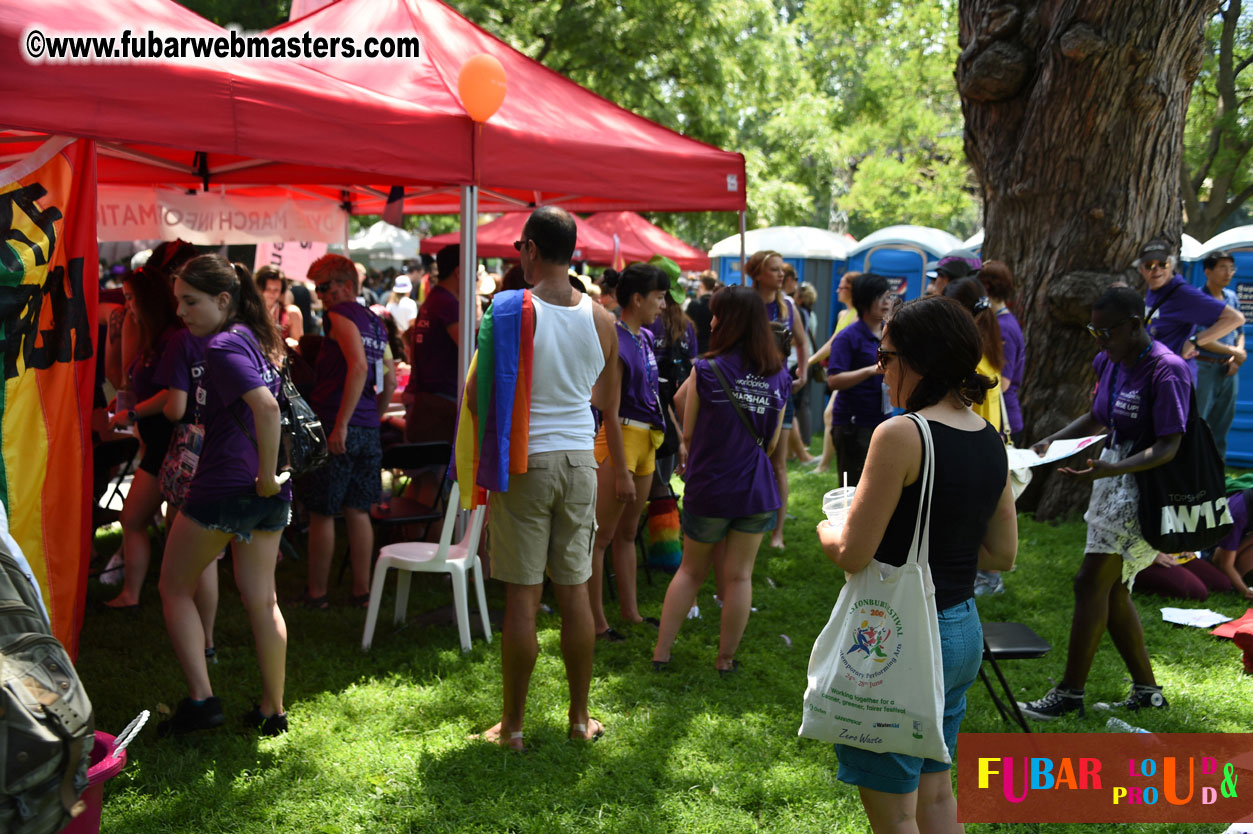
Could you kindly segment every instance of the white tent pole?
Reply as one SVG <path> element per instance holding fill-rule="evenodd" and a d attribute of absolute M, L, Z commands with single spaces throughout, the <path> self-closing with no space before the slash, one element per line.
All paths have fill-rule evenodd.
<path fill-rule="evenodd" d="M 463 388 L 475 344 L 476 325 L 477 283 L 477 236 L 478 186 L 463 186 L 461 190 L 460 215 L 461 277 L 460 286 L 461 304 L 458 376 L 458 389 Z"/>
<path fill-rule="evenodd" d="M 743 279 L 745 275 L 744 271 L 744 267 L 746 260 L 746 211 L 742 209 L 739 213 L 740 254 L 741 275 L 742 277 L 741 283 L 744 283 Z"/>

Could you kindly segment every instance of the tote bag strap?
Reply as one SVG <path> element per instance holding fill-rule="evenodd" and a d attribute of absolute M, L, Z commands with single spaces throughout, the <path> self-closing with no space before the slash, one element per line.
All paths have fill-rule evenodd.
<path fill-rule="evenodd" d="M 921 485 L 914 536 L 907 559 L 916 561 L 924 567 L 928 565 L 929 551 L 929 529 L 934 486 L 934 452 L 933 443 L 927 420 L 919 415 L 911 412 L 907 415 L 917 425 L 922 441 L 922 464 L 919 475 Z M 924 505 L 926 509 L 924 516 Z"/>

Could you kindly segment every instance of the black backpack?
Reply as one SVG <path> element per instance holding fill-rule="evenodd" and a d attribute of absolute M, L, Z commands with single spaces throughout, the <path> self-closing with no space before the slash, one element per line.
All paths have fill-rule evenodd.
<path fill-rule="evenodd" d="M 282 388 L 279 400 L 282 432 L 281 447 L 286 456 L 287 464 L 285 468 L 291 471 L 294 478 L 319 469 L 328 462 L 330 453 L 328 439 L 320 419 L 295 386 L 285 363 L 282 373 Z"/>
<path fill-rule="evenodd" d="M 91 703 L 65 649 L 52 635 L 35 593 L 16 559 L 0 543 L 0 831 L 16 834 L 52 834 L 68 824 L 87 784 L 87 772 L 94 739 L 94 721 Z"/>

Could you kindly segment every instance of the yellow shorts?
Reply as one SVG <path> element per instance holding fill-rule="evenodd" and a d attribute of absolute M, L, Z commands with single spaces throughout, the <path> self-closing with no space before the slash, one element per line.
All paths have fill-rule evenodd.
<path fill-rule="evenodd" d="M 632 425 L 622 426 L 622 430 L 626 468 L 636 476 L 649 476 L 655 471 L 655 453 L 664 441 L 664 431 L 657 429 L 650 429 Z M 595 438 L 594 455 L 597 464 L 603 464 L 609 457 L 609 453 L 604 425 L 602 425 Z"/>

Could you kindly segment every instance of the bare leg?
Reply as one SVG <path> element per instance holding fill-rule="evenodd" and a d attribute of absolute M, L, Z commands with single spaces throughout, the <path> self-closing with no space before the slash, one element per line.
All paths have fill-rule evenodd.
<path fill-rule="evenodd" d="M 957 802 L 952 790 L 951 771 L 921 773 L 916 806 L 918 829 L 925 834 L 964 834 L 965 826 L 957 821 Z"/>
<path fill-rule="evenodd" d="M 797 457 L 800 462 L 807 463 L 813 460 L 813 455 L 809 453 L 803 442 L 798 421 L 794 422 L 792 428 L 788 433 L 788 437 L 789 451 L 790 455 Z"/>
<path fill-rule="evenodd" d="M 310 513 L 309 518 L 307 594 L 309 598 L 319 598 L 327 595 L 330 571 L 335 541 L 334 517 Z"/>
<path fill-rule="evenodd" d="M 716 544 L 698 542 L 685 535 L 682 560 L 667 589 L 658 631 L 658 636 L 653 655 L 653 661 L 670 661 L 671 649 L 684 620 L 709 572 Z"/>
<path fill-rule="evenodd" d="M 200 576 L 231 538 L 230 534 L 203 528 L 180 513 L 176 518 L 167 537 L 159 585 L 165 622 L 174 650 L 187 681 L 190 698 L 198 701 L 213 696 L 204 654 L 205 636 L 202 623 L 193 598 Z"/>
<path fill-rule="evenodd" d="M 858 786 L 859 794 L 870 825 L 874 834 L 919 834 L 919 826 L 915 815 L 918 797 L 918 791 L 907 794 L 895 794 L 878 791 Z"/>
<path fill-rule="evenodd" d="M 254 637 L 262 682 L 261 712 L 268 716 L 284 712 L 283 705 L 287 635 L 284 619 L 278 607 L 275 585 L 275 570 L 282 531 L 253 531 L 251 543 L 235 542 L 234 572 L 244 607 L 248 614 Z"/>
<path fill-rule="evenodd" d="M 726 585 L 722 611 L 719 650 L 716 667 L 723 670 L 732 668 L 734 656 L 744 632 L 751 611 L 752 591 L 752 573 L 756 555 L 764 534 L 743 532 L 732 530 L 726 535 L 725 577 Z"/>
<path fill-rule="evenodd" d="M 358 597 L 370 593 L 370 575 L 372 562 L 374 538 L 373 528 L 368 511 L 345 507 L 343 511 L 347 533 L 349 549 L 349 555 L 353 578 L 353 595 Z"/>
<path fill-rule="evenodd" d="M 123 532 L 124 584 L 118 596 L 106 603 L 110 607 L 124 607 L 138 604 L 150 562 L 151 548 L 148 527 L 163 499 L 157 479 L 143 470 L 136 470 L 120 516 Z"/>
<path fill-rule="evenodd" d="M 624 508 L 613 533 L 612 548 L 621 616 L 624 622 L 640 623 L 643 619 L 638 610 L 637 597 L 637 563 L 636 536 L 640 516 L 648 500 L 648 492 L 654 475 L 635 475 L 636 500 Z"/>
<path fill-rule="evenodd" d="M 786 465 L 787 445 L 782 437 L 771 456 L 771 460 L 781 501 L 777 514 L 776 526 L 771 536 L 771 547 L 781 549 L 785 548 L 783 533 L 788 504 L 788 483 Z"/>
<path fill-rule="evenodd" d="M 536 633 L 536 617 L 541 599 L 543 585 L 521 585 L 506 583 L 506 610 L 501 635 L 501 645 L 503 704 L 501 721 L 481 735 L 484 739 L 518 749 L 523 747 L 522 738 L 512 739 L 510 734 L 522 732 L 526 700 L 530 679 L 538 653 L 538 643 Z M 566 624 L 563 614 L 563 644 Z M 594 639 L 588 629 L 590 640 Z"/>
<path fill-rule="evenodd" d="M 603 605 L 605 548 L 613 541 L 615 530 L 625 507 L 616 497 L 615 472 L 610 460 L 606 458 L 597 471 L 596 531 L 592 553 L 592 575 L 587 584 L 590 606 L 595 634 L 601 634 L 609 628 Z"/>
<path fill-rule="evenodd" d="M 1121 580 L 1122 556 L 1111 554 L 1085 554 L 1081 568 L 1074 581 L 1075 603 L 1065 671 L 1060 685 L 1073 689 L 1083 689 L 1102 636 L 1107 628 L 1109 618 L 1110 590 Z"/>
<path fill-rule="evenodd" d="M 1126 585 L 1119 581 L 1110 590 L 1108 626 L 1110 637 L 1128 669 L 1134 683 L 1157 686 L 1146 646 L 1144 634 L 1137 610 Z"/>
<path fill-rule="evenodd" d="M 824 473 L 829 471 L 835 456 L 834 444 L 831 432 L 832 426 L 832 419 L 835 396 L 830 396 L 823 412 L 824 433 L 823 448 L 821 459 L 815 471 Z"/>
<path fill-rule="evenodd" d="M 577 724 L 590 725 L 588 703 L 594 656 L 595 638 L 592 628 L 591 612 L 586 591 L 586 583 L 578 585 L 562 585 L 554 582 L 552 586 L 562 616 L 561 637 L 561 648 L 567 675 L 570 700 L 569 721 L 572 726 Z M 589 736 L 595 731 L 589 725 L 586 730 Z"/>
<path fill-rule="evenodd" d="M 200 617 L 205 636 L 204 649 L 214 648 L 214 629 L 219 599 L 219 588 L 218 565 L 219 554 L 209 564 L 200 575 L 194 594 L 194 602 Z"/>

